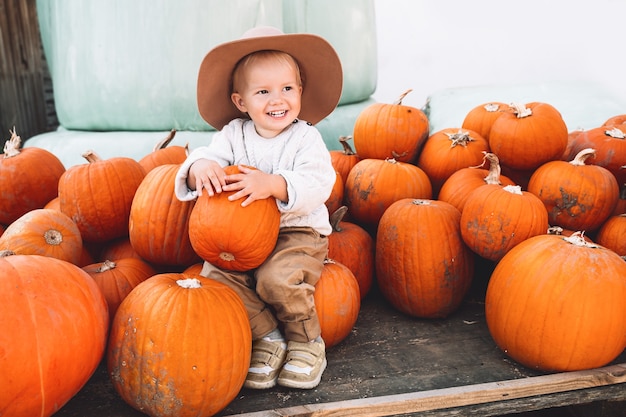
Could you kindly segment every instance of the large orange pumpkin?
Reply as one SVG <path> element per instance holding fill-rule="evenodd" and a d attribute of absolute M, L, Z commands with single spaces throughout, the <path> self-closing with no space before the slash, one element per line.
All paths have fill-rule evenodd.
<path fill-rule="evenodd" d="M 179 164 L 163 164 L 153 168 L 145 177 L 137 189 L 131 207 L 129 218 L 129 239 L 133 248 L 141 258 L 158 265 L 187 266 L 200 260 L 192 246 L 189 235 L 189 219 L 196 201 L 181 201 L 176 198 L 174 190 L 175 178 Z"/>
<path fill-rule="evenodd" d="M 599 245 L 587 242 L 578 233 L 568 237 L 544 234 L 527 239 L 514 248 L 502 258 L 495 268 L 489 281 L 485 301 L 486 320 L 490 332 L 498 347 L 516 361 L 530 368 L 546 371 L 570 371 L 594 368 L 604 366 L 617 357 L 626 346 L 626 262 L 613 252 Z"/>
<path fill-rule="evenodd" d="M 240 206 L 244 198 L 234 201 L 227 200 L 235 192 L 222 192 L 210 197 L 207 193 L 203 193 L 197 200 L 192 210 L 189 220 L 189 237 L 194 250 L 201 258 L 222 269 L 238 271 L 247 271 L 257 267 L 262 264 L 275 247 L 279 231 L 280 215 L 275 198 L 260 199 L 245 207 Z M 224 169 L 227 175 L 240 172 L 237 166 L 229 166 Z"/>
<path fill-rule="evenodd" d="M 378 159 L 362 159 L 353 167 L 348 176 L 345 186 L 344 200 L 351 216 L 357 223 L 365 227 L 375 226 L 387 208 L 396 201 L 403 198 L 413 198 L 430 199 L 432 195 L 432 186 L 428 177 L 421 168 L 411 164 L 391 159 L 384 160 Z"/>
<path fill-rule="evenodd" d="M 532 170 L 546 162 L 553 160 L 560 159 L 568 144 L 568 129 L 559 111 L 550 104 L 538 102 L 523 104 L 516 103 L 510 105 L 510 109 L 499 116 L 492 124 L 488 139 L 491 152 L 495 153 L 500 159 L 501 164 L 515 170 Z"/>
<path fill-rule="evenodd" d="M 407 90 L 394 104 L 380 103 L 374 103 L 365 108 L 356 118 L 353 130 L 353 142 L 357 153 L 361 159 L 382 159 L 393 158 L 402 162 L 414 162 L 422 146 L 429 134 L 429 120 L 423 111 L 415 107 L 403 105 L 401 100 L 412 90 Z"/>
<path fill-rule="evenodd" d="M 490 184 L 476 188 L 467 198 L 461 216 L 461 234 L 464 242 L 476 253 L 483 258 L 493 261 L 498 261 L 512 248 L 529 237 L 547 233 L 549 225 L 548 220 L 548 214 L 541 200 L 533 194 L 523 190 L 518 186 L 503 186 Z"/>
<path fill-rule="evenodd" d="M 0 189 L 2 193 L 0 200 L 0 224 L 8 225 L 27 212 L 34 209 L 42 208 L 51 200 L 57 196 L 59 179 L 66 170 L 60 160 L 54 155 L 45 149 L 34 147 L 21 149 L 21 139 L 13 129 L 10 139 L 5 142 L 3 154 L 0 158 Z"/>
<path fill-rule="evenodd" d="M 78 226 L 84 241 L 102 243 L 128 234 L 130 209 L 136 191 L 146 174 L 144 169 L 137 161 L 126 157 L 116 157 L 104 160 L 92 151 L 87 151 L 82 155 L 89 163 L 74 166 L 65 171 L 59 180 L 58 188 L 60 209 L 71 218 Z"/>
<path fill-rule="evenodd" d="M 2 386 L 0 393 L 0 408 L 2 416 L 38 416 L 45 417 L 53 415 L 81 390 L 98 367 L 105 351 L 109 320 L 106 301 L 95 283 L 87 273 L 71 263 L 50 257 L 37 255 L 13 255 L 0 258 L 0 379 Z"/>
<path fill-rule="evenodd" d="M 626 214 L 621 214 L 619 215 L 611 216 L 604 222 L 596 234 L 595 241 L 599 244 L 607 248 L 612 250 L 622 257 L 626 257 L 626 239 L 623 238 L 626 236 Z"/>
<path fill-rule="evenodd" d="M 108 260 L 83 266 L 82 269 L 88 273 L 94 280 L 103 294 L 108 304 L 110 319 L 112 321 L 120 304 L 127 295 L 140 283 L 144 281 L 151 276 L 156 275 L 156 271 L 146 262 L 137 258 L 124 258 L 114 261 Z"/>
<path fill-rule="evenodd" d="M 112 325 L 107 354 L 108 367 L 114 388 L 127 403 L 136 409 L 151 416 L 177 417 L 213 416 L 233 400 L 242 387 L 248 370 L 251 353 L 251 331 L 245 307 L 236 293 L 224 284 L 196 275 L 168 273 L 153 276 L 136 286 L 120 305 Z"/>
<path fill-rule="evenodd" d="M 375 260 L 377 281 L 382 294 L 398 310 L 410 315 L 423 318 L 443 318 L 455 311 L 460 305 L 470 287 L 474 270 L 474 255 L 462 241 L 460 231 L 460 212 L 450 204 L 442 201 L 406 198 L 393 203 L 385 212 L 380 220 L 376 241 Z"/>
<path fill-rule="evenodd" d="M 57 210 L 44 208 L 31 210 L 10 224 L 0 238 L 0 250 L 9 250 L 17 254 L 29 255 L 33 254 L 54 257 L 78 265 L 81 261 L 83 246 L 81 234 L 76 224 L 66 215 Z"/>
<path fill-rule="evenodd" d="M 558 160 L 549 162 L 536 169 L 529 180 L 528 191 L 539 197 L 548 212 L 550 224 L 573 230 L 596 231 L 612 213 L 619 199 L 619 186 L 613 174 L 603 167 L 595 165 L 589 165 L 584 162 L 595 154 L 593 149 L 584 149 L 570 162 Z"/>
<path fill-rule="evenodd" d="M 359 287 L 355 277 L 348 267 L 331 259 L 326 259 L 320 278 L 315 287 L 314 300 L 321 327 L 321 334 L 327 348 L 337 345 L 348 336 L 356 323 L 360 309 L 360 302 Z"/>

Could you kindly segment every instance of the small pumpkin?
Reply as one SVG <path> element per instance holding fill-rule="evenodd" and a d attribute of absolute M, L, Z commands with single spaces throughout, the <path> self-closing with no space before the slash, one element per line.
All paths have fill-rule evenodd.
<path fill-rule="evenodd" d="M 516 246 L 498 262 L 489 280 L 485 301 L 486 320 L 490 334 L 500 349 L 516 361 L 530 368 L 551 372 L 583 370 L 604 366 L 617 357 L 626 347 L 626 302 L 626 263 L 614 252 L 599 245 L 587 242 L 578 233 L 569 237 L 544 234 L 532 237 Z"/>
<path fill-rule="evenodd" d="M 112 321 L 120 304 L 127 295 L 140 283 L 144 281 L 151 276 L 156 275 L 156 271 L 146 262 L 137 258 L 123 258 L 115 261 L 108 260 L 87 265 L 82 267 L 95 281 L 107 301 L 110 319 Z"/>
<path fill-rule="evenodd" d="M 80 231 L 84 241 L 98 243 L 105 242 L 128 234 L 131 205 L 136 191 L 146 174 L 142 166 L 133 159 L 125 157 L 116 157 L 108 159 L 102 159 L 94 152 L 90 150 L 82 155 L 89 163 L 73 166 L 65 171 L 59 180 L 58 188 L 60 209 L 76 223 Z"/>
<path fill-rule="evenodd" d="M 49 256 L 69 262 L 76 265 L 80 264 L 83 248 L 82 237 L 76 224 L 66 215 L 58 210 L 41 208 L 32 210 L 26 213 L 9 225 L 0 237 L 0 250 L 10 250 L 16 254 Z"/>
<path fill-rule="evenodd" d="M 512 103 L 509 108 L 493 122 L 489 135 L 489 141 L 490 151 L 498 155 L 501 164 L 515 170 L 532 170 L 549 161 L 560 159 L 568 144 L 568 129 L 559 111 L 549 103 L 533 102 L 528 104 Z"/>
<path fill-rule="evenodd" d="M 493 102 L 484 103 L 473 108 L 467 113 L 462 123 L 462 128 L 474 131 L 487 140 L 488 140 L 491 127 L 496 119 L 508 108 L 507 104 L 495 101 Z"/>
<path fill-rule="evenodd" d="M 373 237 L 363 228 L 357 224 L 346 220 L 344 216 L 347 212 L 347 207 L 343 206 L 331 214 L 330 221 L 333 231 L 328 237 L 328 257 L 348 267 L 354 275 L 358 283 L 359 287 L 360 298 L 362 299 L 369 293 L 374 281 L 374 251 L 375 243 Z"/>
<path fill-rule="evenodd" d="M 359 287 L 355 277 L 348 267 L 332 259 L 326 259 L 320 278 L 315 286 L 314 299 L 321 329 L 321 335 L 327 348 L 337 345 L 349 335 L 356 323 L 360 309 L 360 302 Z"/>
<path fill-rule="evenodd" d="M 0 200 L 0 224 L 8 225 L 30 210 L 42 208 L 51 200 L 57 196 L 58 182 L 65 169 L 60 160 L 52 153 L 42 148 L 35 147 L 21 148 L 22 141 L 20 137 L 13 128 L 10 139 L 5 142 L 3 154 L 0 158 L 0 189 L 2 193 Z"/>
<path fill-rule="evenodd" d="M 361 158 L 356 153 L 349 144 L 348 141 L 352 139 L 352 136 L 341 136 L 338 140 L 342 146 L 342 150 L 330 150 L 331 162 L 336 171 L 341 175 L 344 184 L 351 169 Z"/>
<path fill-rule="evenodd" d="M 445 128 L 429 136 L 424 145 L 418 157 L 417 164 L 428 176 L 433 188 L 433 197 L 437 196 L 442 185 L 452 174 L 461 169 L 481 164 L 485 155 L 489 150 L 488 141 L 477 133 L 467 129 Z"/>
<path fill-rule="evenodd" d="M 245 207 L 240 206 L 244 198 L 234 201 L 227 200 L 235 192 L 222 192 L 210 197 L 207 193 L 203 193 L 196 201 L 189 218 L 189 235 L 190 241 L 196 253 L 203 259 L 220 268 L 235 271 L 247 271 L 257 267 L 262 264 L 275 247 L 279 233 L 280 215 L 275 198 L 256 200 L 251 204 Z M 224 168 L 227 175 L 240 172 L 237 166 L 228 166 Z"/>
<path fill-rule="evenodd" d="M 530 179 L 528 186 L 528 191 L 539 197 L 548 212 L 550 225 L 557 225 L 569 230 L 583 230 L 589 232 L 597 230 L 613 211 L 619 198 L 619 186 L 614 176 L 606 169 L 600 166 L 584 163 L 594 155 L 595 151 L 590 148 L 582 150 L 570 163 L 560 160 L 549 162 L 536 169 Z"/>
<path fill-rule="evenodd" d="M 5 416 L 52 416 L 80 391 L 97 369 L 104 355 L 109 323 L 107 304 L 97 285 L 86 272 L 71 263 L 51 257 L 38 255 L 12 255 L 0 257 L 0 342 L 2 352 L 0 356 L 0 380 L 2 384 L 2 394 L 0 398 L 0 409 Z"/>
<path fill-rule="evenodd" d="M 179 146 L 169 146 L 176 134 L 176 130 L 172 129 L 163 139 L 156 143 L 156 144 L 151 152 L 147 154 L 138 161 L 147 173 L 151 171 L 154 167 L 166 164 L 182 164 L 186 158 L 188 153 L 187 147 Z"/>
<path fill-rule="evenodd" d="M 595 241 L 599 244 L 607 248 L 612 250 L 622 257 L 626 257 L 626 239 L 623 238 L 626 236 L 626 214 L 622 214 L 620 215 L 610 216 L 602 225 L 596 234 Z"/>
<path fill-rule="evenodd" d="M 408 90 L 400 96 L 397 101 L 391 104 L 385 103 L 374 103 L 363 109 L 356 118 L 353 130 L 353 142 L 357 153 L 361 159 L 382 159 L 393 158 L 401 162 L 414 162 L 422 146 L 429 134 L 429 120 L 423 111 L 411 106 L 403 105 L 402 100 L 413 90 Z"/>
<path fill-rule="evenodd" d="M 107 353 L 107 365 L 113 386 L 123 400 L 136 409 L 153 416 L 178 417 L 212 416 L 225 407 L 239 392 L 247 375 L 251 354 L 251 331 L 245 307 L 235 292 L 223 283 L 196 275 L 167 273 L 153 276 L 136 286 L 121 303 L 112 324 Z"/>
<path fill-rule="evenodd" d="M 443 184 L 438 195 L 438 199 L 449 203 L 456 207 L 462 213 L 467 198 L 472 191 L 481 186 L 488 184 L 503 185 L 516 185 L 511 179 L 501 174 L 501 169 L 497 155 L 487 152 L 483 156 L 483 163 L 478 166 L 463 168 L 453 173 Z M 488 169 L 481 168 L 485 162 L 489 163 Z"/>
<path fill-rule="evenodd" d="M 474 269 L 474 255 L 462 240 L 460 230 L 460 212 L 450 204 L 443 201 L 405 198 L 395 202 L 387 209 L 380 220 L 376 237 L 375 260 L 377 282 L 384 297 L 398 310 L 409 315 L 422 318 L 445 318 L 460 306 L 471 285 Z"/>
<path fill-rule="evenodd" d="M 344 200 L 351 216 L 357 224 L 367 228 L 376 225 L 387 208 L 396 201 L 403 198 L 415 198 L 428 199 L 432 198 L 432 186 L 430 180 L 424 171 L 415 165 L 389 158 L 385 160 L 367 158 L 358 162 L 350 172 L 345 187 Z"/>
<path fill-rule="evenodd" d="M 460 221 L 463 241 L 479 256 L 492 261 L 498 261 L 510 250 L 518 244 L 531 237 L 540 234 L 545 234 L 548 229 L 548 214 L 542 201 L 535 195 L 522 189 L 518 186 L 485 185 L 475 189 L 468 197 L 464 206 Z"/>

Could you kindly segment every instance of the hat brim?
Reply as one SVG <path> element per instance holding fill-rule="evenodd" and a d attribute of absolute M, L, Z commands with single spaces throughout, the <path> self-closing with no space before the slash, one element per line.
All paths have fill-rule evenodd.
<path fill-rule="evenodd" d="M 287 53 L 297 61 L 303 78 L 303 89 L 300 119 L 316 124 L 330 114 L 338 104 L 342 92 L 343 74 L 340 60 L 334 48 L 323 38 L 317 35 L 301 33 L 297 34 L 284 34 L 241 39 L 222 44 L 214 48 L 204 57 L 199 70 L 197 89 L 197 99 L 200 115 L 213 127 L 220 130 L 233 119 L 245 116 L 235 107 L 231 99 L 230 82 L 233 70 L 241 58 L 253 52 L 264 50 L 275 50 Z"/>

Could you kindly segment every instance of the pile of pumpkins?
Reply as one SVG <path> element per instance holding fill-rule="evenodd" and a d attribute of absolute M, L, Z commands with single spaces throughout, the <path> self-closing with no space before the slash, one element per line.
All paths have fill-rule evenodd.
<path fill-rule="evenodd" d="M 338 179 L 327 204 L 333 229 L 327 262 L 314 294 L 324 338 L 329 349 L 346 338 L 357 321 L 361 301 L 375 286 L 395 309 L 418 318 L 445 318 L 458 309 L 471 286 L 477 259 L 494 263 L 485 296 L 485 312 L 490 334 L 504 352 L 527 367 L 548 371 L 588 369 L 608 364 L 626 348 L 626 240 L 626 198 L 619 197 L 626 179 L 626 116 L 618 115 L 596 129 L 569 132 L 558 110 L 547 103 L 505 104 L 496 102 L 477 105 L 459 126 L 430 133 L 428 119 L 422 110 L 402 104 L 403 95 L 394 104 L 374 103 L 358 116 L 352 136 L 338 138 L 344 149 L 330 151 Z M 248 270 L 261 264 L 276 242 L 279 213 L 274 202 L 257 202 L 245 208 L 216 197 L 180 202 L 174 196 L 174 176 L 189 150 L 170 145 L 174 131 L 139 161 L 122 157 L 103 160 L 90 150 L 84 153 L 87 163 L 65 169 L 56 156 L 40 148 L 21 148 L 21 138 L 13 131 L 0 162 L 0 321 L 0 379 L 7 388 L 0 399 L 0 407 L 8 415 L 52 415 L 76 394 L 105 357 L 115 390 L 133 407 L 152 416 L 214 415 L 232 401 L 242 387 L 250 357 L 251 332 L 243 303 L 229 287 L 200 276 L 203 259 L 232 270 Z"/>

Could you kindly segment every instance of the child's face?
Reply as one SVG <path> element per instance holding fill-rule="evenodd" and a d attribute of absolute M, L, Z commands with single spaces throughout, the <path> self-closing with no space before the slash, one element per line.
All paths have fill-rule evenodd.
<path fill-rule="evenodd" d="M 298 83 L 297 70 L 294 65 L 287 62 L 266 59 L 255 63 L 244 70 L 243 75 L 243 82 L 238 92 L 232 94 L 231 98 L 239 110 L 248 114 L 255 125 L 257 131 L 262 137 L 271 138 L 279 134 L 298 117 L 301 107 L 301 98 L 302 88 Z"/>

